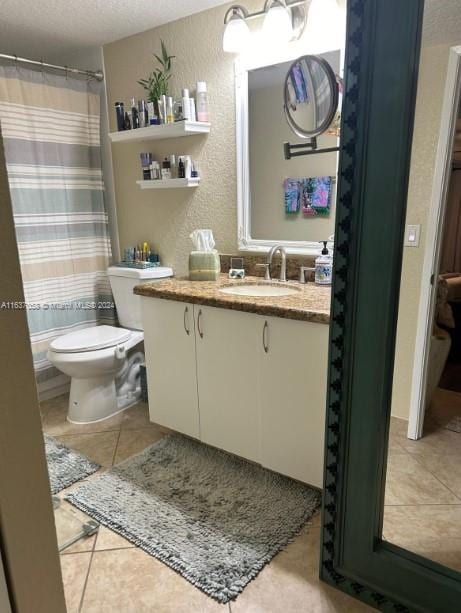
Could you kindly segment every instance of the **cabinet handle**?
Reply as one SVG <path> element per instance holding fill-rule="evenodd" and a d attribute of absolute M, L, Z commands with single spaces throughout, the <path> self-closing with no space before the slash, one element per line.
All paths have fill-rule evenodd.
<path fill-rule="evenodd" d="M 268 333 L 269 329 L 269 325 L 267 321 L 265 321 L 263 328 L 262 340 L 263 346 L 265 353 L 269 353 Z"/>
<path fill-rule="evenodd" d="M 189 310 L 188 307 L 185 307 L 184 314 L 183 322 L 184 324 L 184 328 L 187 335 L 190 335 L 190 329 L 187 324 Z"/>
<path fill-rule="evenodd" d="M 204 335 L 202 330 L 201 327 L 202 310 L 200 309 L 198 313 L 197 320 L 197 328 L 200 338 L 203 338 Z"/>

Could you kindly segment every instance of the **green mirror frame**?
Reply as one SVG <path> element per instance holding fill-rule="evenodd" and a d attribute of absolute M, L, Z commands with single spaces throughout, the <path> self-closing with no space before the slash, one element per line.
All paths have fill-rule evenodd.
<path fill-rule="evenodd" d="M 407 194 L 424 0 L 348 0 L 345 97 L 343 104 L 331 324 L 321 562 L 321 579 L 382 611 L 419 611 L 449 613 L 461 610 L 461 574 L 382 540 L 383 507 L 396 331 Z"/>

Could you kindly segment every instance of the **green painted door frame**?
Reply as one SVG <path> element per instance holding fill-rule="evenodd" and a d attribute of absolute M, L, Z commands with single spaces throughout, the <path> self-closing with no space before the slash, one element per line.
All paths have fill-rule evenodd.
<path fill-rule="evenodd" d="M 335 244 L 335 271 L 333 291 L 324 495 L 321 576 L 323 580 L 382 610 L 442 612 L 449 613 L 461 610 L 461 574 L 385 542 L 381 538 L 388 435 L 406 205 L 423 10 L 423 0 L 349 0 L 348 5 L 348 30 L 346 56 L 346 79 L 343 112 Z"/>

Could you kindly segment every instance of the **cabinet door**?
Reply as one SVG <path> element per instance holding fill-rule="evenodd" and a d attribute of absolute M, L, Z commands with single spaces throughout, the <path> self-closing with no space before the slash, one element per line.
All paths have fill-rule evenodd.
<path fill-rule="evenodd" d="M 277 318 L 260 318 L 260 351 L 259 356 L 261 387 L 261 463 L 268 468 L 317 487 L 322 487 L 323 478 L 324 436 L 326 405 L 328 338 L 329 329 L 327 325 Z"/>
<path fill-rule="evenodd" d="M 259 421 L 259 387 L 257 379 L 258 347 L 257 343 L 258 325 L 258 316 L 230 310 L 195 305 L 197 360 L 201 441 L 254 461 L 260 462 Z"/>
<path fill-rule="evenodd" d="M 200 436 L 199 425 L 195 349 L 195 338 L 193 308 L 191 304 L 147 297 L 142 297 L 142 317 L 144 328 L 147 377 L 148 387 L 150 420 L 156 423 L 196 438 Z"/>

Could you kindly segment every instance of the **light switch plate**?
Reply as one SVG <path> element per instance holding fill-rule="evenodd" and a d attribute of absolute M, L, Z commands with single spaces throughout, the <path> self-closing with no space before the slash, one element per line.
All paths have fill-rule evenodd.
<path fill-rule="evenodd" d="M 405 229 L 405 235 L 404 246 L 409 247 L 419 247 L 421 225 L 407 225 Z"/>

